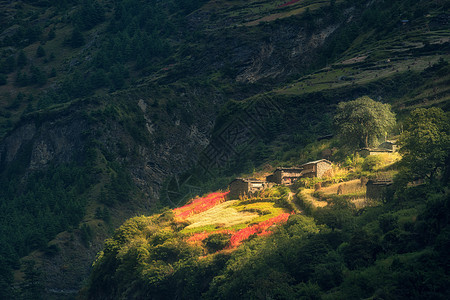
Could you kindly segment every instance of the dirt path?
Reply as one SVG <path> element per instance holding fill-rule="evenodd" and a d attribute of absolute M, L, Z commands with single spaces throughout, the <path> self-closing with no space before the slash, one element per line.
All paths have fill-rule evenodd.
<path fill-rule="evenodd" d="M 325 201 L 319 201 L 314 197 L 311 195 L 314 193 L 314 189 L 305 189 L 301 191 L 302 196 L 304 196 L 306 200 L 310 201 L 314 207 L 323 207 L 327 205 L 328 203 Z"/>
<path fill-rule="evenodd" d="M 302 209 L 298 206 L 294 200 L 295 195 L 296 193 L 291 190 L 289 193 L 288 200 L 289 204 L 290 202 L 291 204 L 294 209 L 295 213 L 301 213 L 302 211 Z"/>

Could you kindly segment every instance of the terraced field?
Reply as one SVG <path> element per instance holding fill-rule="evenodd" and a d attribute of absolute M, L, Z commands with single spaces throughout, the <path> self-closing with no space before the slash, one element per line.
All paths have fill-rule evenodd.
<path fill-rule="evenodd" d="M 230 241 L 227 247 L 228 250 L 236 247 L 251 236 L 256 235 L 258 236 L 271 234 L 272 227 L 285 222 L 291 213 L 286 209 L 278 206 L 276 197 L 268 198 L 251 198 L 247 199 L 226 201 L 226 192 L 224 193 L 213 193 L 200 198 L 196 198 L 184 206 L 174 210 L 176 220 L 181 224 L 188 225 L 179 232 L 185 235 L 188 241 L 194 243 L 201 243 L 205 239 L 211 235 L 224 234 L 229 235 Z M 208 207 L 204 210 L 194 208 L 198 207 Z"/>

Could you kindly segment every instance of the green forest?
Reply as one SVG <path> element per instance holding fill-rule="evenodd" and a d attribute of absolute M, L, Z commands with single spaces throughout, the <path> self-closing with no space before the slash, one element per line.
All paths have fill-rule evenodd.
<path fill-rule="evenodd" d="M 450 149 L 449 133 L 450 58 L 449 1 L 384 0 L 216 1 L 66 0 L 62 1 L 25 0 L 0 2 L 0 246 L 0 299 L 8 299 L 346 299 L 359 298 L 382 299 L 448 299 L 448 258 Z M 268 228 L 231 247 L 233 237 L 244 225 L 234 224 L 195 243 L 187 241 L 201 230 L 190 227 L 195 221 L 180 221 L 176 210 L 212 193 L 227 193 L 229 182 L 238 177 L 262 177 L 280 167 L 292 167 L 324 158 L 329 159 L 336 169 L 330 178 L 300 180 L 288 189 L 275 189 L 223 208 L 259 216 L 245 225 L 251 227 L 288 213 L 287 221 Z M 361 191 L 327 194 L 329 187 L 357 180 L 374 180 L 387 177 L 392 184 L 380 200 L 360 205 L 353 200 L 366 194 Z M 396 140 L 399 149 L 394 156 L 360 156 L 358 149 L 375 148 L 386 140 Z M 217 231 L 211 224 L 199 228 Z"/>

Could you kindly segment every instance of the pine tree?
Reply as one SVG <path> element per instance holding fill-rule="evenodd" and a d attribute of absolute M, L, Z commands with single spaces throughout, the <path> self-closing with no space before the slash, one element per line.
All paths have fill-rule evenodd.
<path fill-rule="evenodd" d="M 46 53 L 44 49 L 40 44 L 36 51 L 36 57 L 41 58 L 39 57 L 43 57 L 47 54 Z"/>
<path fill-rule="evenodd" d="M 41 282 L 41 273 L 35 266 L 35 261 L 25 261 L 25 268 L 24 272 L 25 274 L 24 281 L 21 285 L 21 299 L 28 300 L 36 300 L 43 299 L 44 288 Z"/>
<path fill-rule="evenodd" d="M 84 42 L 84 38 L 81 32 L 78 28 L 75 28 L 72 32 L 71 36 L 69 40 L 69 45 L 73 48 L 77 48 L 83 45 L 85 41 Z"/>
<path fill-rule="evenodd" d="M 22 49 L 19 53 L 17 60 L 17 65 L 20 69 L 21 68 L 27 65 L 28 64 L 28 60 L 26 55 Z"/>

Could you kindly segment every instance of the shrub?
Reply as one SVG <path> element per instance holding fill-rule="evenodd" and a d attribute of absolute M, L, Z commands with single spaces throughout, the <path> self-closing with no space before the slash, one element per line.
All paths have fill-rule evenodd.
<path fill-rule="evenodd" d="M 70 37 L 68 41 L 66 42 L 73 48 L 77 48 L 83 45 L 84 45 L 85 41 L 83 36 L 81 32 L 78 28 L 75 28 L 72 32 Z"/>
<path fill-rule="evenodd" d="M 302 195 L 301 190 L 296 194 L 296 195 L 294 198 L 294 202 L 301 208 L 302 208 L 305 213 L 309 215 L 314 211 L 314 207 L 310 201 L 309 201 Z"/>
<path fill-rule="evenodd" d="M 352 224 L 353 220 L 352 214 L 350 210 L 345 209 L 341 208 L 329 207 L 325 207 L 323 208 L 317 208 L 314 212 L 314 217 L 318 224 L 324 224 L 331 228 L 334 232 L 335 229 L 341 229 Z"/>
<path fill-rule="evenodd" d="M 43 57 L 47 54 L 46 53 L 43 47 L 41 45 L 37 48 L 36 53 L 36 57 L 41 58 L 39 57 Z"/>
<path fill-rule="evenodd" d="M 314 188 L 315 184 L 322 181 L 321 180 L 321 179 L 316 177 L 312 178 L 307 178 L 307 177 L 305 178 L 300 178 L 297 182 L 300 187 L 310 188 Z"/>
<path fill-rule="evenodd" d="M 88 225 L 87 224 L 83 224 L 80 229 L 80 232 L 81 240 L 84 246 L 89 247 L 92 240 L 93 236 L 92 228 Z"/>
<path fill-rule="evenodd" d="M 362 165 L 362 169 L 365 171 L 373 171 L 381 164 L 382 160 L 378 155 L 371 155 L 364 159 L 364 163 Z"/>
<path fill-rule="evenodd" d="M 276 199 L 275 202 L 276 206 L 277 206 L 288 209 L 289 210 L 293 210 L 293 208 L 292 204 L 288 201 L 288 197 L 287 196 L 283 196 L 281 197 Z"/>
<path fill-rule="evenodd" d="M 231 234 L 225 233 L 220 233 L 218 234 L 212 234 L 203 240 L 204 245 L 210 253 L 216 252 L 223 249 L 228 246 L 230 242 Z"/>
<path fill-rule="evenodd" d="M 383 214 L 385 215 L 381 215 L 378 219 L 380 229 L 384 232 L 382 233 L 386 233 L 398 227 L 398 216 L 391 214 Z"/>

